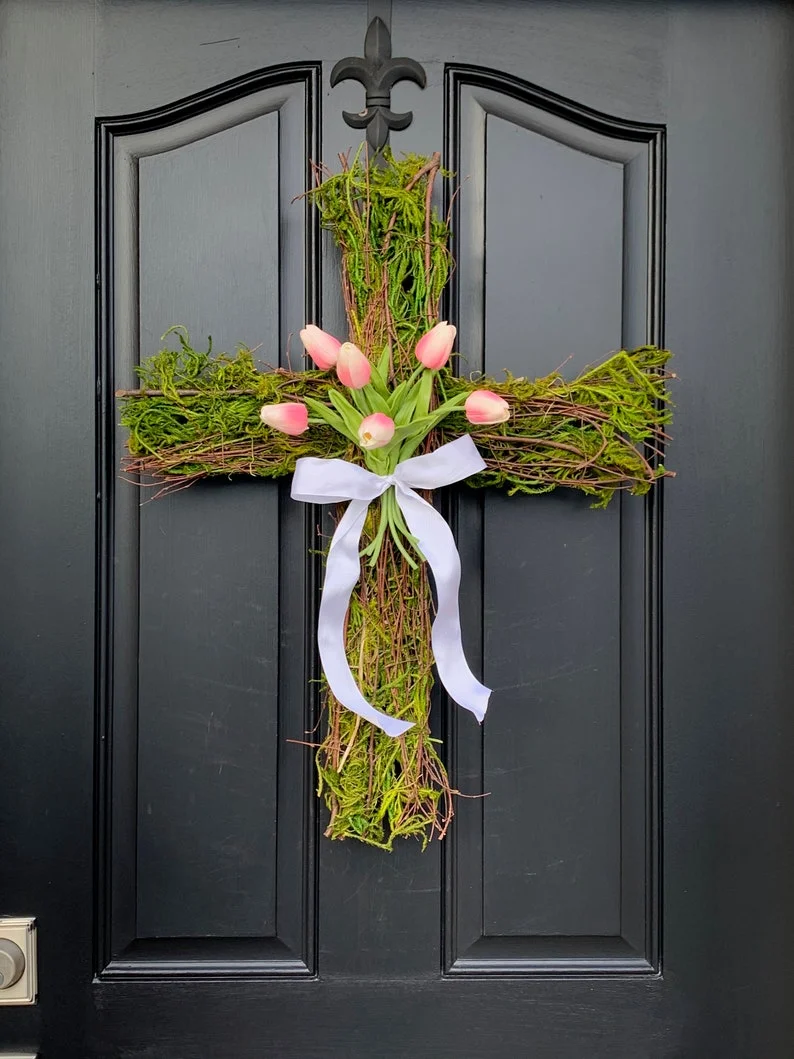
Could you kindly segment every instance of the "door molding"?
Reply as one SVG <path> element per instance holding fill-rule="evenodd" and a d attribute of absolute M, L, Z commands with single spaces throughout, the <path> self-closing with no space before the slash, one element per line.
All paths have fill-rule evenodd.
<path fill-rule="evenodd" d="M 95 974 L 102 978 L 155 978 L 313 976 L 315 972 L 317 822 L 310 755 L 296 751 L 278 734 L 274 777 L 276 809 L 274 848 L 275 873 L 271 937 L 138 937 L 138 784 L 140 507 L 138 490 L 117 480 L 121 447 L 114 396 L 116 386 L 130 384 L 141 355 L 139 333 L 139 159 L 178 149 L 267 114 L 276 114 L 274 149 L 279 159 L 278 210 L 280 218 L 299 188 L 312 186 L 311 162 L 320 156 L 320 63 L 295 63 L 268 67 L 146 113 L 96 119 L 97 409 L 96 710 L 95 790 L 96 862 Z M 310 510 L 295 512 L 276 487 L 278 497 L 272 534 L 278 542 L 278 621 L 302 631 L 277 667 L 277 732 L 309 732 L 314 724 L 316 677 L 311 641 L 302 634 L 314 611 L 316 569 L 306 564 L 305 553 L 316 548 Z M 286 268 L 279 316 L 294 315 L 296 298 L 301 318 L 316 319 L 319 312 L 320 229 L 316 213 L 306 201 L 302 224 L 289 229 L 277 219 L 280 260 L 291 259 L 298 268 Z"/>
<path fill-rule="evenodd" d="M 620 929 L 571 933 L 515 931 L 489 934 L 485 909 L 487 901 L 486 798 L 460 799 L 454 826 L 444 851 L 445 877 L 444 973 L 451 975 L 657 974 L 660 970 L 660 870 L 661 866 L 660 773 L 661 498 L 656 490 L 643 504 L 621 504 L 615 527 L 619 559 L 616 637 L 620 656 L 616 710 L 620 745 L 615 751 L 620 792 L 620 834 L 616 838 L 619 882 L 613 898 Z M 599 112 L 513 76 L 478 66 L 449 64 L 445 68 L 445 155 L 450 169 L 467 181 L 462 193 L 446 204 L 452 215 L 453 256 L 460 264 L 451 281 L 449 316 L 467 336 L 469 370 L 495 370 L 484 362 L 488 192 L 485 154 L 489 122 L 495 118 L 623 169 L 622 343 L 626 346 L 663 343 L 664 291 L 665 126 L 629 121 Z M 484 759 L 488 731 L 472 731 L 453 711 L 448 716 L 453 786 L 467 791 L 487 791 Z M 473 556 L 485 556 L 485 499 L 463 496 L 457 506 L 458 533 Z M 484 578 L 481 562 L 467 572 L 470 602 L 463 620 L 476 655 L 484 656 Z M 498 165 L 491 150 L 488 166 Z"/>

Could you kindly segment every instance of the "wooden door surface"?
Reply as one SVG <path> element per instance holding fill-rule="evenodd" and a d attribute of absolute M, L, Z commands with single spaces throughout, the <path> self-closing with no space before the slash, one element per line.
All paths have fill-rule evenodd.
<path fill-rule="evenodd" d="M 1 910 L 39 920 L 39 1004 L 1 1010 L 0 1046 L 53 1059 L 360 1059 L 518 1059 L 788 1059 L 794 1034 L 785 985 L 792 977 L 792 771 L 791 314 L 792 13 L 785 5 L 318 0 L 6 0 L 0 7 L 0 457 L 2 622 Z M 334 62 L 361 53 L 368 20 L 377 13 L 391 25 L 394 52 L 422 63 L 428 84 L 396 86 L 391 108 L 415 114 L 392 148 L 442 156 L 462 182 L 454 213 L 456 269 L 447 302 L 469 370 L 543 376 L 564 363 L 572 374 L 616 348 L 655 341 L 676 351 L 673 478 L 647 502 L 629 497 L 600 512 L 575 495 L 523 497 L 449 490 L 464 569 L 463 631 L 470 660 L 495 692 L 484 728 L 438 701 L 434 722 L 456 787 L 479 798 L 459 799 L 451 836 L 426 850 L 404 841 L 391 853 L 323 838 L 309 751 L 297 744 L 316 723 L 314 518 L 281 483 L 214 481 L 148 504 L 117 472 L 124 440 L 113 395 L 173 323 L 222 349 L 261 344 L 260 359 L 277 364 L 307 319 L 344 334 L 337 259 L 304 199 L 311 159 L 329 163 L 360 140 L 341 115 L 364 107 L 360 84 L 328 85 Z"/>

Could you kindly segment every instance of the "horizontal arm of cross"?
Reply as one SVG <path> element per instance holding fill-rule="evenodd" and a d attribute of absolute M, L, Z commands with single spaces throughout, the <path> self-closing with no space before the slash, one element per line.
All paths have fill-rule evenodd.
<path fill-rule="evenodd" d="M 604 505 L 618 489 L 644 493 L 658 478 L 668 474 L 660 460 L 669 413 L 666 390 L 668 352 L 649 346 L 617 353 L 568 383 L 557 373 L 535 380 L 507 376 L 505 380 L 456 378 L 448 369 L 438 373 L 438 387 L 447 397 L 485 387 L 503 396 L 511 406 L 511 420 L 496 426 L 473 426 L 461 413 L 452 415 L 430 437 L 431 448 L 469 431 L 488 466 L 471 484 L 504 487 L 512 493 L 544 493 L 558 487 L 575 488 L 596 497 L 596 504 Z M 214 475 L 276 478 L 291 474 L 300 456 L 341 457 L 355 461 L 360 454 L 357 448 L 326 425 L 312 425 L 304 435 L 294 437 L 266 428 L 258 418 L 262 404 L 313 398 L 322 402 L 336 385 L 335 376 L 321 371 L 258 370 L 250 351 L 242 350 L 234 357 L 211 357 L 183 347 L 181 351 L 163 350 L 140 368 L 141 389 L 117 391 L 122 404 L 122 424 L 129 429 L 128 454 L 123 461 L 123 472 L 160 486 L 162 493 L 184 487 L 201 478 Z"/>

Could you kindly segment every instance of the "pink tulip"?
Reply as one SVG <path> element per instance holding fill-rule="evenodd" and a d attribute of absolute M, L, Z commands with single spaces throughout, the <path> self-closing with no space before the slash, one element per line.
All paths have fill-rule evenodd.
<path fill-rule="evenodd" d="M 443 321 L 436 325 L 419 339 L 415 351 L 417 359 L 428 369 L 436 370 L 444 366 L 448 361 L 456 336 L 456 327 Z"/>
<path fill-rule="evenodd" d="M 351 389 L 361 389 L 369 383 L 371 375 L 371 364 L 357 346 L 349 342 L 345 342 L 340 346 L 336 367 L 338 377 L 343 384 Z"/>
<path fill-rule="evenodd" d="M 383 447 L 391 441 L 395 432 L 395 423 L 390 417 L 382 413 L 375 413 L 363 418 L 358 430 L 359 441 L 363 449 L 374 449 Z"/>
<path fill-rule="evenodd" d="M 472 424 L 497 424 L 507 421 L 510 417 L 510 409 L 508 404 L 500 395 L 488 390 L 475 390 L 467 397 L 464 405 L 466 417 Z"/>
<path fill-rule="evenodd" d="M 328 370 L 336 364 L 341 344 L 337 339 L 313 324 L 309 324 L 300 331 L 300 338 L 306 351 L 320 370 Z"/>
<path fill-rule="evenodd" d="M 287 402 L 263 406 L 260 411 L 260 418 L 267 425 L 289 435 L 300 435 L 308 429 L 308 410 L 305 404 L 298 402 Z"/>

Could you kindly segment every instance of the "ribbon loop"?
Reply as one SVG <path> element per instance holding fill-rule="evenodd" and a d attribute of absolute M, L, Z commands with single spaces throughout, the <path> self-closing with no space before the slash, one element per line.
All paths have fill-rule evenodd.
<path fill-rule="evenodd" d="M 344 623 L 352 591 L 360 575 L 359 544 L 369 504 L 393 485 L 398 505 L 433 574 L 437 595 L 437 612 L 432 629 L 432 645 L 439 678 L 453 700 L 483 721 L 491 691 L 474 678 L 463 654 L 458 599 L 461 572 L 459 555 L 449 526 L 437 510 L 414 491 L 456 483 L 486 468 L 470 435 L 464 435 L 432 452 L 400 462 L 392 475 L 382 476 L 341 459 L 301 458 L 297 462 L 290 496 L 300 502 L 325 504 L 351 501 L 331 538 L 318 621 L 318 646 L 323 669 L 333 694 L 346 707 L 392 736 L 399 736 L 414 725 L 376 710 L 360 693 L 347 661 L 344 639 Z"/>

